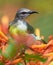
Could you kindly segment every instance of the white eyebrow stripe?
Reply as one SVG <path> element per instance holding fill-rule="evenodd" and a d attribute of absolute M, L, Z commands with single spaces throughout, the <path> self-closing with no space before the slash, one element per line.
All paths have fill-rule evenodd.
<path fill-rule="evenodd" d="M 31 10 L 25 9 L 24 9 L 19 12 L 29 12 Z"/>

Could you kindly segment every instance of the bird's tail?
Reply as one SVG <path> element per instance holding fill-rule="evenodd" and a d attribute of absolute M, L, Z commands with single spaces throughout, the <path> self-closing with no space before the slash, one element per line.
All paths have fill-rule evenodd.
<path fill-rule="evenodd" d="M 39 40 L 45 44 L 47 44 L 47 42 L 45 40 L 41 39 L 41 37 L 34 34 L 30 34 L 34 37 L 35 40 Z"/>

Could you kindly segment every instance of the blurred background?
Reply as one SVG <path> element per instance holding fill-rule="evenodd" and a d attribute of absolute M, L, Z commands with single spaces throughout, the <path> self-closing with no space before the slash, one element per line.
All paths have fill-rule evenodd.
<path fill-rule="evenodd" d="M 5 24 L 7 21 L 11 22 L 13 20 L 17 10 L 21 8 L 27 8 L 33 10 L 35 10 L 39 12 L 39 14 L 31 15 L 31 16 L 27 18 L 28 23 L 32 25 L 34 27 L 35 31 L 36 34 L 40 36 L 47 41 L 49 36 L 52 35 L 53 35 L 53 0 L 0 0 L 0 21 L 4 22 Z"/>

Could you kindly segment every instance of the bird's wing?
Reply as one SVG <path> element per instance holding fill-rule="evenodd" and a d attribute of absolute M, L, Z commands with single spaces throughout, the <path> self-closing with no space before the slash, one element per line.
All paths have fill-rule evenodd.
<path fill-rule="evenodd" d="M 27 23 L 27 32 L 31 34 L 35 33 L 34 32 L 34 29 L 31 25 Z"/>

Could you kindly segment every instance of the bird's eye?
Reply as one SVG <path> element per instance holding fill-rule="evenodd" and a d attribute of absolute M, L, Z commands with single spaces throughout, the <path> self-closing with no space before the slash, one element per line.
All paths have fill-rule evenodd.
<path fill-rule="evenodd" d="M 22 12 L 22 14 L 26 14 L 26 12 Z"/>

